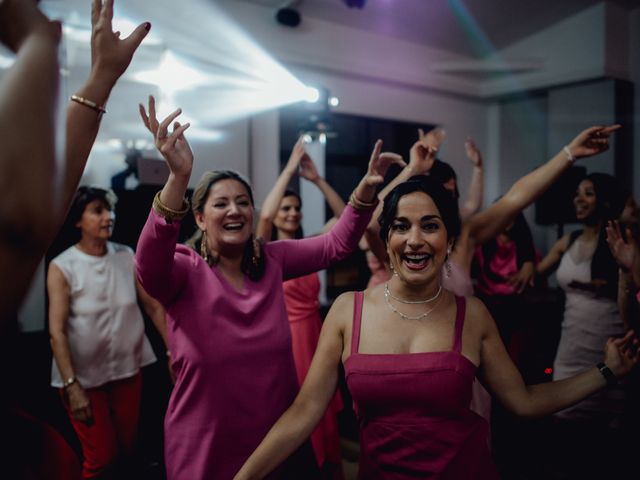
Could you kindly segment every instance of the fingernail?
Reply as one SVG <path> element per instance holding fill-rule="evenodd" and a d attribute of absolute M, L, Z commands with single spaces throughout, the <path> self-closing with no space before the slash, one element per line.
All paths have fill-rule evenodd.
<path fill-rule="evenodd" d="M 145 30 L 149 31 L 151 27 L 151 24 L 148 22 L 147 21 L 144 25 Z"/>

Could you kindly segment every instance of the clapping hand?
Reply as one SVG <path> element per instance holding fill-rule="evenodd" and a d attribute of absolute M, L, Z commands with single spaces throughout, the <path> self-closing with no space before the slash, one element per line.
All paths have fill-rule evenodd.
<path fill-rule="evenodd" d="M 467 137 L 464 143 L 466 155 L 473 165 L 475 167 L 481 168 L 483 164 L 482 156 L 480 151 L 474 141 L 471 137 Z"/>

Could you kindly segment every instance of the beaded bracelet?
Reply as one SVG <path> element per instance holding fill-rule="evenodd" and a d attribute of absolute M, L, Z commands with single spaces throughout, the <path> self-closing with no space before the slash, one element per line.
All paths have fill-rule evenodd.
<path fill-rule="evenodd" d="M 168 207 L 161 202 L 160 198 L 161 190 L 155 196 L 152 205 L 154 210 L 161 216 L 165 218 L 168 222 L 172 222 L 174 220 L 179 220 L 185 217 L 189 211 L 190 207 L 189 203 L 187 199 L 183 199 L 183 208 L 180 210 L 175 210 Z"/>
<path fill-rule="evenodd" d="M 104 114 L 107 113 L 106 109 L 102 106 L 99 105 L 95 102 L 80 96 L 75 95 L 71 95 L 70 100 L 80 104 L 96 111 L 100 114 Z"/>

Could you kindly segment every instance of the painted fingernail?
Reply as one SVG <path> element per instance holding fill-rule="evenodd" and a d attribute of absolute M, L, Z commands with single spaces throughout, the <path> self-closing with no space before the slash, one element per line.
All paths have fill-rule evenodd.
<path fill-rule="evenodd" d="M 144 25 L 145 30 L 149 31 L 151 27 L 151 24 L 148 22 L 147 21 Z"/>

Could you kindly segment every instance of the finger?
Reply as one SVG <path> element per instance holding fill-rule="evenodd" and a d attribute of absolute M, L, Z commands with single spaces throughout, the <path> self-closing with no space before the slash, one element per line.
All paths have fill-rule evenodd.
<path fill-rule="evenodd" d="M 127 48 L 133 53 L 138 47 L 149 32 L 152 25 L 148 22 L 144 22 L 146 23 L 141 24 L 127 37 L 123 41 Z"/>
<path fill-rule="evenodd" d="M 161 122 L 158 129 L 158 133 L 161 139 L 167 135 L 168 127 L 182 112 L 181 108 L 178 108 L 173 112 Z"/>
<path fill-rule="evenodd" d="M 375 144 L 371 156 L 370 161 L 370 165 L 376 160 L 377 160 L 380 154 L 382 146 L 382 140 L 378 139 Z"/>
<path fill-rule="evenodd" d="M 601 131 L 603 135 L 608 135 L 613 132 L 623 127 L 622 126 L 621 124 L 615 124 L 607 127 L 603 127 Z"/>
<path fill-rule="evenodd" d="M 114 0 L 104 0 L 103 7 L 102 5 L 101 17 L 107 21 L 109 26 L 110 25 L 113 18 L 113 6 Z"/>
<path fill-rule="evenodd" d="M 119 39 L 121 35 L 121 32 L 120 31 L 116 31 L 115 33 L 114 31 L 114 35 L 117 36 L 115 37 Z"/>
<path fill-rule="evenodd" d="M 150 121 L 157 123 L 156 109 L 155 106 L 155 98 L 153 95 L 149 95 L 148 101 L 149 111 L 149 115 Z"/>
<path fill-rule="evenodd" d="M 424 133 L 423 129 L 419 128 L 418 131 L 418 135 L 420 140 L 421 140 L 425 137 L 425 133 Z"/>
<path fill-rule="evenodd" d="M 176 143 L 177 139 L 182 137 L 185 130 L 186 130 L 190 127 L 190 123 L 185 123 L 187 124 L 181 125 L 173 131 L 171 135 L 167 138 L 167 145 L 172 146 Z"/>
<path fill-rule="evenodd" d="M 141 104 L 139 104 L 139 110 L 140 116 L 144 124 L 147 129 L 151 130 L 149 122 L 149 118 L 146 112 L 145 107 Z"/>
<path fill-rule="evenodd" d="M 100 0 L 92 0 L 91 15 L 91 24 L 94 25 L 98 22 L 100 15 L 102 7 L 102 1 Z"/>

